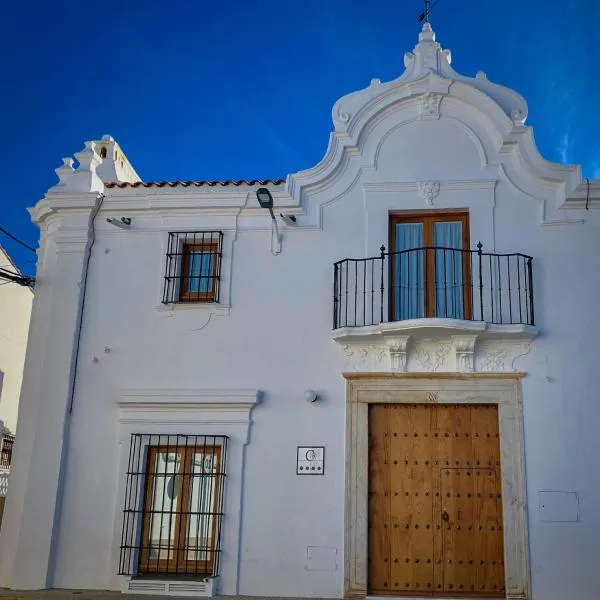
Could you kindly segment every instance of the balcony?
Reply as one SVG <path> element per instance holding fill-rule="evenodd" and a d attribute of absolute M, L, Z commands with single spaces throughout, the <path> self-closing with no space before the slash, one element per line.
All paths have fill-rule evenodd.
<path fill-rule="evenodd" d="M 390 336 L 399 333 L 431 332 L 445 330 L 449 333 L 469 333 L 498 332 L 510 335 L 535 335 L 535 324 L 532 277 L 532 257 L 521 253 L 503 254 L 484 252 L 480 242 L 475 251 L 441 247 L 423 247 L 388 253 L 382 245 L 380 256 L 358 259 L 344 259 L 334 264 L 333 338 L 342 343 L 375 336 Z"/>

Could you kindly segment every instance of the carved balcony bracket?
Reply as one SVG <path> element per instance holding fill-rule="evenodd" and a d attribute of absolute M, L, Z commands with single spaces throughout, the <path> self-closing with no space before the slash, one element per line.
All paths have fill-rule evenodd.
<path fill-rule="evenodd" d="M 410 337 L 409 335 L 404 335 L 391 338 L 386 338 L 386 342 L 390 357 L 391 372 L 406 372 L 407 370 L 408 359 L 407 348 Z"/>
<path fill-rule="evenodd" d="M 451 341 L 454 347 L 456 358 L 456 372 L 473 372 L 475 369 L 475 346 L 477 341 L 478 335 L 455 335 L 451 336 Z"/>

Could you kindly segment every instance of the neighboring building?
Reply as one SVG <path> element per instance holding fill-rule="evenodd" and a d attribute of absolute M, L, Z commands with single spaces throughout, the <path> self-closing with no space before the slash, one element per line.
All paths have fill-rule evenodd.
<path fill-rule="evenodd" d="M 474 79 L 458 75 L 426 23 L 413 52 L 406 53 L 404 75 L 343 97 L 333 107 L 334 132 L 323 161 L 280 182 L 142 182 L 110 136 L 93 143 L 56 170 L 60 180 L 30 212 L 41 231 L 37 280 L 16 447 L 0 543 L 0 586 L 117 589 L 150 593 L 334 597 L 359 598 L 382 595 L 500 597 L 541 600 L 600 597 L 597 558 L 600 554 L 600 458 L 597 356 L 600 230 L 600 181 L 584 181 L 579 167 L 548 163 L 536 151 L 523 97 L 478 73 Z M 271 191 L 281 237 L 256 195 L 261 186 Z"/>
<path fill-rule="evenodd" d="M 12 451 L 17 420 L 19 403 L 33 296 L 31 288 L 0 277 L 0 524 L 2 521 L 9 476 L 11 468 Z M 4 249 L 0 245 L 0 270 L 20 274 L 18 269 Z"/>
<path fill-rule="evenodd" d="M 31 288 L 0 279 L 0 419 L 13 435 L 16 428 L 26 349 L 33 297 L 33 293 Z M 10 271 L 18 273 L 18 269 L 4 249 L 0 246 L 0 267 Z"/>
<path fill-rule="evenodd" d="M 12 451 L 15 438 L 6 427 L 0 427 L 0 525 L 2 521 L 5 503 L 8 487 L 8 482 L 11 468 L 12 456 Z"/>

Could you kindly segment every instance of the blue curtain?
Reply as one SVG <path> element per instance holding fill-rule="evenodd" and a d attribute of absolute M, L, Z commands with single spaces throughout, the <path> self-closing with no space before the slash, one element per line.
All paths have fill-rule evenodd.
<path fill-rule="evenodd" d="M 189 256 L 188 279 L 188 291 L 193 292 L 208 293 L 212 288 L 212 280 L 214 255 L 206 252 L 194 252 Z"/>
<path fill-rule="evenodd" d="M 435 264 L 436 306 L 436 316 L 440 317 L 460 319 L 464 319 L 463 288 L 463 252 L 436 250 Z M 462 222 L 434 222 L 434 245 L 440 247 L 462 249 Z"/>
<path fill-rule="evenodd" d="M 395 256 L 394 275 L 395 320 L 401 320 L 424 317 L 424 254 L 422 250 L 416 250 Z M 423 248 L 423 223 L 397 223 L 395 234 L 395 251 Z"/>

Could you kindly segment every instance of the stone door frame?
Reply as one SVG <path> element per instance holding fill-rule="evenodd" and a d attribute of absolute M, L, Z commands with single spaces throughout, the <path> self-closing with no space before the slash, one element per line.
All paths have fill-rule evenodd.
<path fill-rule="evenodd" d="M 347 383 L 346 450 L 344 598 L 348 600 L 362 600 L 367 596 L 368 552 L 368 408 L 369 403 L 452 404 L 498 404 L 501 463 L 506 600 L 526 600 L 530 598 L 530 584 L 525 476 L 525 465 L 521 387 L 522 373 L 503 373 L 344 373 Z"/>

